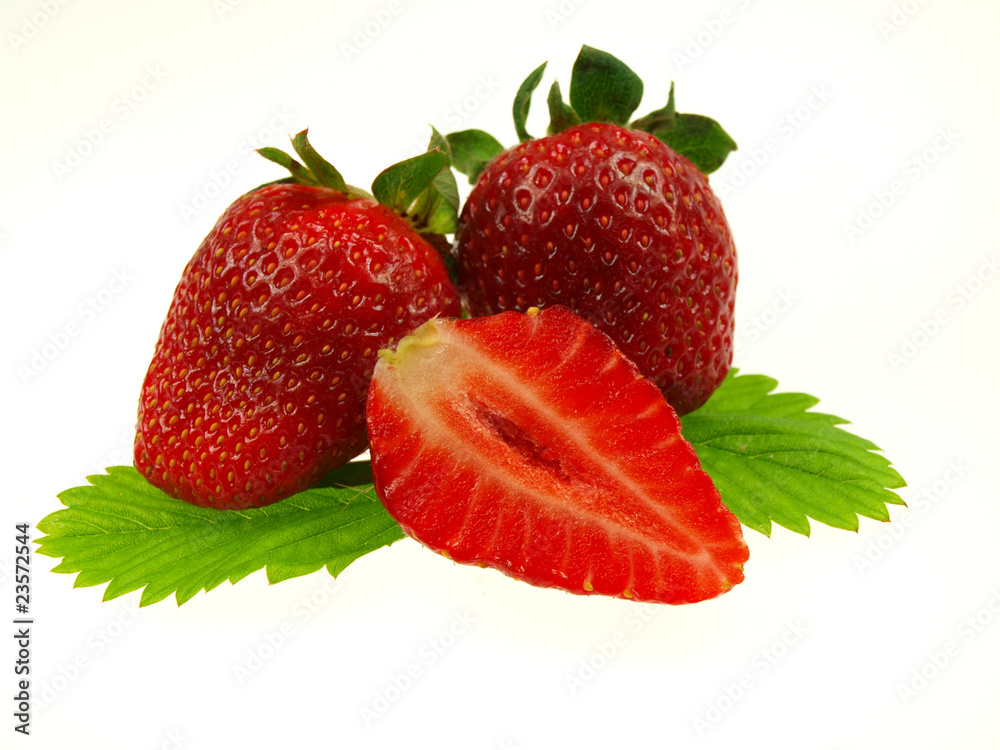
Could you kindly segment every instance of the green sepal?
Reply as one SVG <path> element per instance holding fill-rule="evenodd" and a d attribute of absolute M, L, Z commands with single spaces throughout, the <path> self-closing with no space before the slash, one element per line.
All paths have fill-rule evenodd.
<path fill-rule="evenodd" d="M 456 179 L 450 169 L 445 167 L 437 174 L 432 182 L 431 189 L 426 194 L 426 209 L 421 209 L 418 204 L 418 215 L 423 216 L 421 230 L 434 234 L 450 234 L 455 231 L 457 224 L 459 197 Z"/>
<path fill-rule="evenodd" d="M 569 93 L 570 105 L 583 122 L 605 122 L 625 125 L 641 101 L 643 93 L 643 81 L 623 62 L 606 52 L 584 45 L 574 64 Z"/>
<path fill-rule="evenodd" d="M 723 164 L 729 153 L 737 149 L 737 145 L 719 123 L 713 119 L 702 115 L 677 113 L 675 108 L 674 87 L 672 82 L 666 106 L 632 122 L 629 127 L 650 133 L 695 164 L 703 173 L 708 174 L 716 170 Z"/>
<path fill-rule="evenodd" d="M 292 182 L 309 185 L 317 185 L 318 183 L 308 169 L 285 152 L 279 149 L 272 147 L 265 147 L 257 149 L 257 153 L 266 159 L 283 167 L 291 173 L 291 179 L 287 178 L 276 182 Z"/>
<path fill-rule="evenodd" d="M 504 147 L 494 137 L 482 130 L 471 129 L 448 134 L 446 137 L 452 154 L 452 166 L 459 172 L 467 176 L 470 184 L 474 184 L 485 167 L 498 155 L 504 151 Z"/>
<path fill-rule="evenodd" d="M 319 185 L 347 193 L 348 187 L 342 175 L 314 149 L 308 140 L 308 129 L 304 129 L 292 138 L 293 147 L 295 151 L 303 161 L 316 180 Z"/>
<path fill-rule="evenodd" d="M 582 123 L 582 120 L 575 110 L 564 102 L 558 82 L 553 82 L 548 95 L 547 101 L 550 117 L 550 123 L 548 127 L 548 134 L 552 135 Z"/>
<path fill-rule="evenodd" d="M 546 134 L 553 135 L 584 122 L 607 122 L 647 132 L 655 136 L 688 159 L 706 175 L 722 165 L 730 152 L 737 149 L 737 144 L 715 119 L 700 115 L 676 112 L 673 83 L 670 88 L 667 105 L 629 123 L 630 118 L 642 99 L 644 86 L 637 74 L 623 62 L 609 53 L 583 45 L 573 67 L 569 91 L 569 105 L 564 101 L 558 82 L 553 82 L 547 98 L 550 120 Z M 467 130 L 449 134 L 447 140 L 452 152 L 452 166 L 469 177 L 470 184 L 474 184 L 483 170 L 504 148 L 495 138 L 480 130 Z M 533 139 L 526 129 L 531 97 L 541 81 L 547 63 L 543 63 L 530 73 L 520 86 L 514 98 L 513 115 L 515 129 L 520 142 Z"/>
<path fill-rule="evenodd" d="M 432 134 L 428 148 L 428 152 L 436 150 L 445 154 L 448 158 L 447 163 L 440 169 L 426 189 L 420 193 L 408 210 L 408 218 L 424 232 L 432 234 L 449 234 L 455 231 L 460 200 L 456 179 L 450 167 L 452 162 L 450 147 L 447 139 L 432 127 Z"/>
<path fill-rule="evenodd" d="M 532 140 L 532 136 L 525 130 L 525 124 L 530 108 L 531 96 L 538 85 L 544 72 L 547 63 L 542 63 L 526 78 L 519 88 L 515 96 L 513 107 L 513 116 L 516 133 L 521 142 Z"/>
<path fill-rule="evenodd" d="M 417 208 L 417 202 L 423 192 L 429 188 L 442 169 L 447 169 L 450 162 L 448 154 L 440 150 L 432 150 L 397 163 L 382 171 L 372 183 L 372 192 L 378 202 L 392 209 L 406 218 L 411 218 L 411 212 Z"/>
<path fill-rule="evenodd" d="M 431 142 L 427 152 L 388 167 L 374 179 L 371 193 L 347 184 L 339 171 L 316 151 L 308 141 L 308 128 L 292 137 L 294 151 L 304 164 L 278 148 L 266 147 L 257 150 L 261 156 L 285 168 L 291 173 L 291 177 L 268 184 L 291 182 L 306 185 L 327 187 L 345 194 L 349 199 L 372 198 L 399 214 L 408 221 L 415 230 L 423 234 L 447 234 L 453 232 L 457 223 L 459 200 L 457 185 L 451 169 L 450 146 L 447 139 L 432 128 Z"/>
<path fill-rule="evenodd" d="M 330 188 L 345 194 L 351 198 L 371 197 L 366 191 L 347 185 L 342 175 L 313 148 L 308 139 L 308 129 L 304 129 L 291 138 L 294 151 L 304 164 L 278 148 L 268 147 L 257 149 L 258 154 L 288 170 L 291 174 L 291 179 L 278 180 L 273 182 L 292 182 L 305 185 Z"/>

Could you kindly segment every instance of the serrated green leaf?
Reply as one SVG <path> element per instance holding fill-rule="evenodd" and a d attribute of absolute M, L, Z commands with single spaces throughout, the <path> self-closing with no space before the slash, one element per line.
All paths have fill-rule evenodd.
<path fill-rule="evenodd" d="M 530 110 L 530 103 L 531 97 L 543 74 L 547 63 L 543 63 L 529 74 L 516 93 L 513 105 L 513 117 L 517 136 L 521 142 L 531 140 L 532 136 L 526 131 L 526 120 Z"/>
<path fill-rule="evenodd" d="M 740 375 L 734 370 L 704 406 L 682 417 L 683 435 L 694 446 L 704 470 L 712 477 L 725 503 L 743 524 L 769 536 L 772 522 L 808 536 L 811 518 L 839 529 L 858 530 L 858 515 L 884 521 L 890 520 L 886 504 L 905 504 L 893 490 L 906 484 L 875 444 L 838 427 L 848 422 L 836 416 L 807 411 L 819 402 L 815 397 L 798 393 L 772 393 L 778 381 L 759 375 Z"/>
<path fill-rule="evenodd" d="M 549 136 L 581 123 L 579 115 L 568 105 L 564 102 L 558 82 L 553 82 L 548 95 L 547 102 L 550 115 L 550 123 L 548 129 Z"/>
<path fill-rule="evenodd" d="M 439 150 L 433 150 L 405 160 L 389 167 L 376 176 L 372 184 L 372 193 L 378 202 L 400 213 L 405 215 L 418 198 L 432 183 L 440 171 L 448 168 L 450 161 L 447 153 Z"/>
<path fill-rule="evenodd" d="M 370 476 L 370 468 L 349 466 L 327 478 L 322 487 L 311 489 L 269 506 L 241 511 L 224 511 L 202 508 L 174 499 L 151 485 L 132 467 L 110 467 L 105 474 L 88 477 L 90 484 L 67 490 L 58 496 L 66 507 L 47 516 L 37 526 L 46 535 L 39 540 L 38 553 L 62 559 L 53 571 L 78 574 L 74 585 L 81 587 L 109 583 L 104 594 L 105 601 L 142 588 L 141 607 L 174 595 L 179 606 L 203 589 L 207 592 L 226 580 L 234 583 L 263 567 L 271 584 L 325 568 L 335 577 L 360 556 L 403 538 L 403 532 L 379 502 L 371 485 L 362 482 Z"/>
<path fill-rule="evenodd" d="M 705 174 L 709 174 L 717 169 L 723 164 L 729 153 L 737 149 L 737 144 L 716 120 L 702 115 L 676 113 L 673 84 L 671 84 L 668 101 L 666 106 L 632 122 L 631 127 L 651 134 L 687 158 Z"/>
<path fill-rule="evenodd" d="M 485 167 L 498 155 L 503 152 L 504 148 L 493 136 L 481 130 L 470 129 L 453 133 L 447 135 L 447 140 L 451 150 L 452 162 L 455 169 L 469 178 L 470 184 L 474 184 Z"/>
<path fill-rule="evenodd" d="M 574 64 L 569 93 L 570 105 L 583 122 L 606 122 L 625 125 L 641 101 L 643 92 L 643 81 L 622 61 L 606 52 L 584 45 Z"/>

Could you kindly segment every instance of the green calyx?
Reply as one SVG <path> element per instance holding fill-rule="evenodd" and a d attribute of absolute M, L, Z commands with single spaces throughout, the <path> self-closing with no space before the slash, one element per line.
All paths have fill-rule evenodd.
<path fill-rule="evenodd" d="M 701 115 L 676 112 L 672 83 L 666 106 L 637 119 L 629 121 L 641 101 L 643 93 L 643 82 L 625 63 L 608 53 L 584 45 L 574 63 L 569 90 L 569 104 L 564 101 L 558 82 L 553 82 L 547 97 L 550 120 L 547 133 L 552 135 L 584 122 L 606 122 L 650 133 L 690 160 L 705 174 L 715 171 L 738 145 L 715 120 Z M 504 148 L 497 140 L 482 131 L 466 130 L 447 135 L 454 158 L 454 166 L 474 183 L 483 169 Z M 541 81 L 546 66 L 544 62 L 526 78 L 516 93 L 513 108 L 515 131 L 522 142 L 533 139 L 525 127 L 532 95 Z"/>
<path fill-rule="evenodd" d="M 456 180 L 451 170 L 452 157 L 448 140 L 434 129 L 427 152 L 392 165 L 376 176 L 371 187 L 371 193 L 347 184 L 339 171 L 316 151 L 309 142 L 307 128 L 291 138 L 294 151 L 301 162 L 279 149 L 268 146 L 257 150 L 261 156 L 287 169 L 292 176 L 278 181 L 329 188 L 339 191 L 350 199 L 372 198 L 397 213 L 422 234 L 441 235 L 453 233 L 457 222 L 459 199 Z"/>
<path fill-rule="evenodd" d="M 650 133 L 693 162 L 703 173 L 708 174 L 719 168 L 724 162 L 730 152 L 737 149 L 737 144 L 714 119 L 701 115 L 675 112 L 674 86 L 672 82 L 666 106 L 632 122 L 630 127 Z"/>

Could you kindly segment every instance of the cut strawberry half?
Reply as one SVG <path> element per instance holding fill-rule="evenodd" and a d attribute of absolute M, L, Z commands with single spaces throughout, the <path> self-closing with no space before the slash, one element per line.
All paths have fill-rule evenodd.
<path fill-rule="evenodd" d="M 564 307 L 466 320 L 431 320 L 400 341 L 395 351 L 382 350 L 368 393 L 367 416 L 375 488 L 386 507 L 408 535 L 457 562 L 482 564 L 537 586 L 556 587 L 576 594 L 597 594 L 678 605 L 713 598 L 741 581 L 748 552 L 738 520 L 725 506 L 691 446 L 681 437 L 679 419 L 661 394 L 601 331 Z"/>

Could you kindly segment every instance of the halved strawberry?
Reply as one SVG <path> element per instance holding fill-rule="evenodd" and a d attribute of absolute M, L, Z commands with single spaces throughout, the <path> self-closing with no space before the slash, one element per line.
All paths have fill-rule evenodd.
<path fill-rule="evenodd" d="M 749 557 L 738 520 L 725 506 L 691 446 L 681 437 L 679 420 L 658 389 L 616 347 L 608 336 L 563 306 L 525 313 L 510 312 L 472 320 L 431 320 L 400 341 L 395 351 L 382 350 L 368 393 L 367 418 L 375 486 L 382 502 L 408 535 L 457 562 L 486 565 L 535 585 L 663 603 L 689 603 L 714 597 L 743 580 L 743 564 Z"/>

